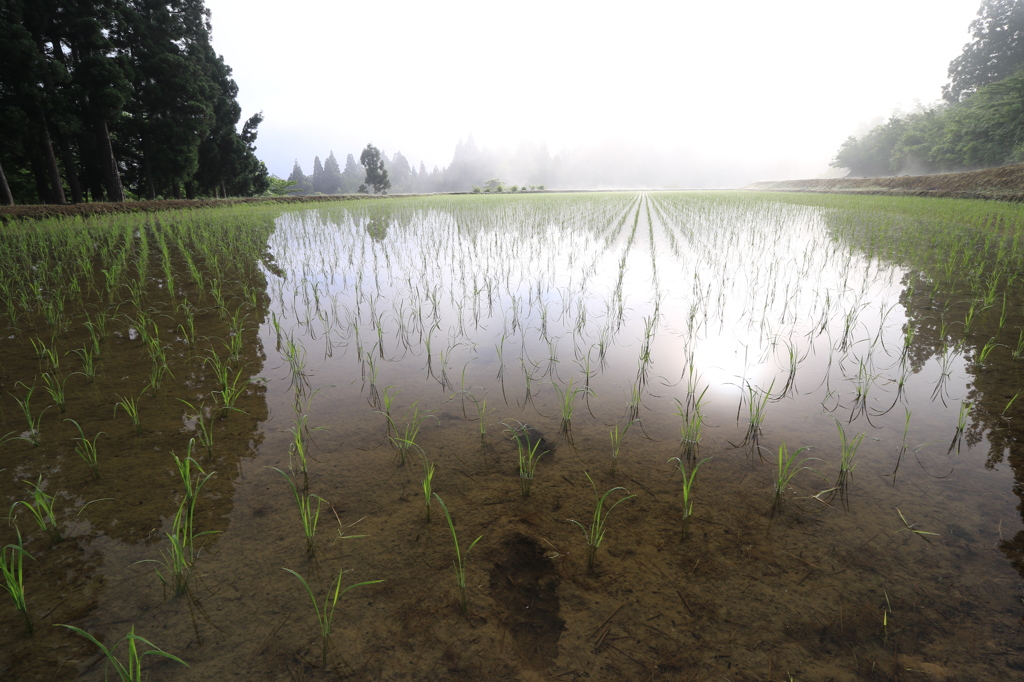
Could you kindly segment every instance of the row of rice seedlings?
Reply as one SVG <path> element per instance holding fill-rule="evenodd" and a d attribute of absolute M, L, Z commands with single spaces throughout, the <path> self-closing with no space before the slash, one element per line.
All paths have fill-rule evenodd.
<path fill-rule="evenodd" d="M 298 509 L 303 532 L 306 542 L 307 555 L 313 557 L 316 551 L 315 536 L 322 506 L 326 500 L 320 496 L 307 491 L 308 481 L 307 479 L 301 491 L 295 483 L 292 476 L 275 467 L 269 467 L 280 474 L 286 481 L 293 494 Z"/>
<path fill-rule="evenodd" d="M 156 569 L 156 573 L 163 584 L 171 588 L 177 597 L 187 592 L 194 565 L 201 551 L 201 547 L 197 547 L 196 539 L 222 532 L 211 530 L 196 533 L 195 520 L 195 511 L 202 488 L 217 472 L 206 473 L 200 464 L 191 456 L 196 440 L 190 439 L 188 446 L 188 453 L 184 460 L 180 459 L 172 453 L 178 472 L 184 487 L 184 494 L 173 519 L 171 531 L 165 533 L 170 545 L 167 550 L 161 550 L 161 559 L 146 559 L 136 563 L 154 563 L 161 567 Z"/>

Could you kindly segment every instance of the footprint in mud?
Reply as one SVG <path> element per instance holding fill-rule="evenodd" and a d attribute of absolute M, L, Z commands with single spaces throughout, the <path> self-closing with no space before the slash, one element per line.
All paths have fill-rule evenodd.
<path fill-rule="evenodd" d="M 559 602 L 557 591 L 560 579 L 552 563 L 536 540 L 519 532 L 505 538 L 501 544 L 496 561 L 490 572 L 490 592 L 502 614 L 502 621 L 530 665 L 537 669 L 549 669 L 558 655 L 558 644 L 561 634 L 565 629 L 564 620 L 559 617 Z"/>

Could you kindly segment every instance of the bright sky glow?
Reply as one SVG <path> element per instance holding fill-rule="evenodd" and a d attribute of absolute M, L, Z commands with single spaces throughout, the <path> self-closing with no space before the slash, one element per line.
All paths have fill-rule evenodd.
<path fill-rule="evenodd" d="M 802 0 L 710 2 L 541 2 L 485 3 L 464 1 L 356 3 L 321 0 L 206 0 L 212 15 L 214 45 L 233 69 L 245 118 L 262 108 L 266 118 L 260 130 L 258 154 L 275 174 L 286 177 L 296 157 L 309 174 L 314 155 L 357 153 L 370 141 L 390 155 L 399 150 L 414 164 L 448 165 L 457 141 L 472 134 L 479 146 L 513 148 L 521 141 L 546 142 L 551 152 L 613 141 L 644 144 L 686 155 L 707 168 L 731 167 L 739 181 L 822 175 L 843 139 L 897 110 L 938 101 L 949 63 L 970 39 L 968 29 L 980 0 L 862 0 L 856 4 Z"/>

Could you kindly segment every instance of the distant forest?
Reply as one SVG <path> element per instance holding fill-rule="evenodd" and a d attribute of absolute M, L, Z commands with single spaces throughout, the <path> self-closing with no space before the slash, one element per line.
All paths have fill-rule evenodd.
<path fill-rule="evenodd" d="M 262 114 L 251 115 L 238 132 L 241 113 L 231 69 L 212 48 L 210 15 L 202 0 L 79 0 L 70 3 L 35 0 L 4 0 L 0 7 L 0 202 L 57 203 L 165 197 L 245 196 L 265 193 L 271 185 L 266 167 L 255 157 L 255 141 Z"/>
<path fill-rule="evenodd" d="M 648 148 L 621 143 L 609 143 L 552 154 L 545 144 L 524 142 L 512 151 L 479 147 L 473 137 L 457 142 L 451 162 L 446 167 L 426 169 L 426 164 L 410 162 L 400 151 L 390 155 L 382 151 L 380 156 L 389 177 L 391 193 L 464 192 L 477 188 L 495 187 L 500 182 L 504 188 L 545 186 L 565 189 L 633 187 L 678 187 L 699 186 L 706 181 L 707 169 L 672 150 Z M 357 155 L 347 154 L 343 167 L 332 150 L 324 160 L 315 157 L 311 166 L 296 160 L 287 180 L 293 183 L 291 192 L 301 194 L 335 194 L 356 193 L 367 177 Z"/>
<path fill-rule="evenodd" d="M 939 104 L 904 115 L 894 115 L 859 138 L 851 136 L 842 144 L 831 166 L 848 169 L 850 176 L 878 176 L 962 171 L 1024 162 L 1024 0 L 983 0 L 976 19 L 971 24 L 972 40 L 949 65 L 949 82 L 943 89 L 943 101 Z"/>

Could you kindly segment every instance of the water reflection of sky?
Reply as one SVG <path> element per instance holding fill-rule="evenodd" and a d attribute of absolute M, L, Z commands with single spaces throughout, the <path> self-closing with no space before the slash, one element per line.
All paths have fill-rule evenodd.
<path fill-rule="evenodd" d="M 269 247 L 285 277 L 269 274 L 272 309 L 282 328 L 307 350 L 309 372 L 320 383 L 360 390 L 375 373 L 378 386 L 399 386 L 434 378 L 439 402 L 460 389 L 495 395 L 501 378 L 506 398 L 521 406 L 534 397 L 549 408 L 569 384 L 591 388 L 590 409 L 602 425 L 624 420 L 634 391 L 640 389 L 643 416 L 668 418 L 693 387 L 708 388 L 704 404 L 714 423 L 745 422 L 750 397 L 771 393 L 771 417 L 779 423 L 797 423 L 827 410 L 857 430 L 902 431 L 905 409 L 913 411 L 916 428 L 953 433 L 966 380 L 963 357 L 952 351 L 947 365 L 932 357 L 915 374 L 900 362 L 908 316 L 899 301 L 904 270 L 865 256 L 831 234 L 819 208 L 693 195 L 607 195 L 497 199 L 490 205 L 477 201 L 388 202 L 350 210 L 312 211 L 282 215 Z M 264 335 L 273 346 L 274 331 L 267 329 Z"/>

